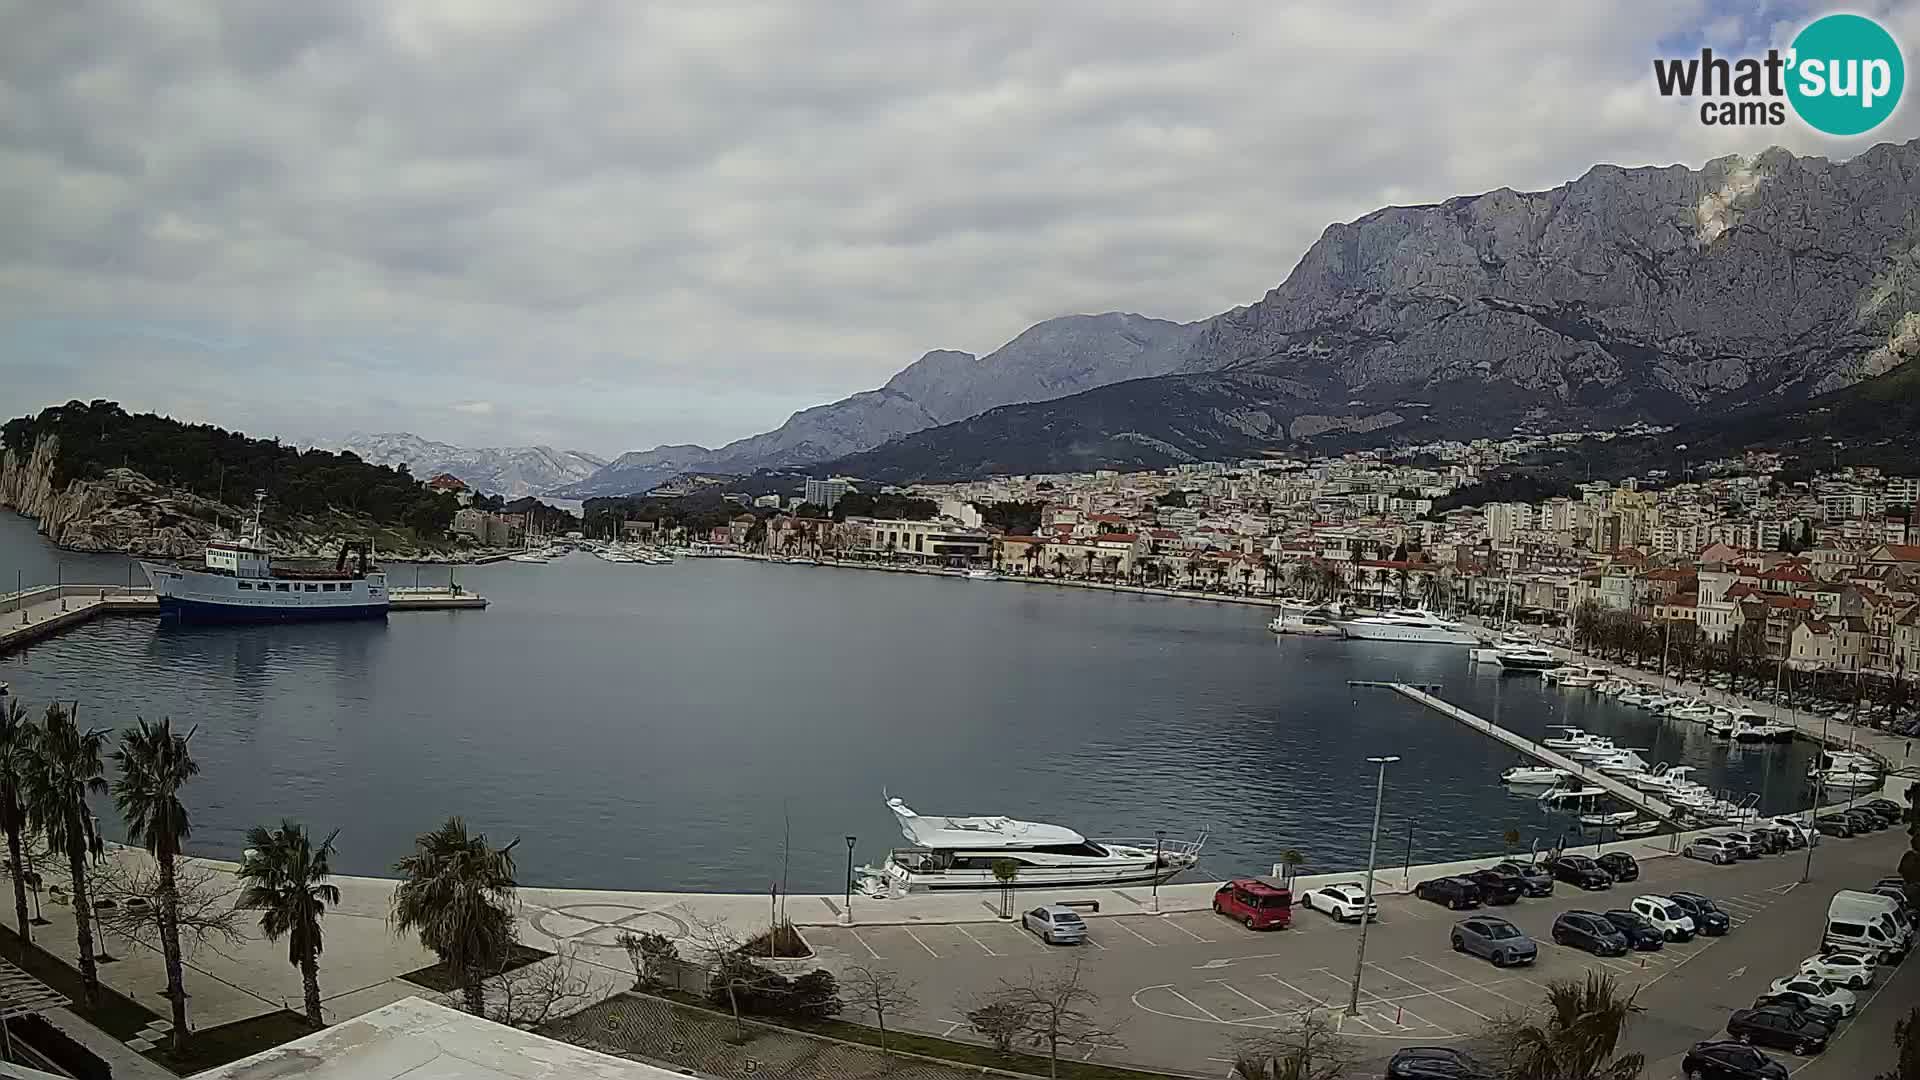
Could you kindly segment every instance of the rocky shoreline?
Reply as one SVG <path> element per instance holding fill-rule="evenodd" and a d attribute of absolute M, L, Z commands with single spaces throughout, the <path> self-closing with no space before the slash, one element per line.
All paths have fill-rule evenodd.
<path fill-rule="evenodd" d="M 197 558 L 208 540 L 231 534 L 250 510 L 163 485 L 131 468 L 112 469 L 99 479 L 72 481 L 61 487 L 54 480 L 58 441 L 49 437 L 40 439 L 27 456 L 10 450 L 0 455 L 0 509 L 11 509 L 35 521 L 39 531 L 58 547 L 74 552 L 119 554 L 155 558 Z M 421 545 L 391 529 L 344 515 L 332 520 L 300 519 L 266 528 L 267 545 L 278 558 L 333 558 L 345 540 L 372 537 L 378 554 L 395 559 L 430 562 L 467 562 L 486 553 L 457 543 Z"/>

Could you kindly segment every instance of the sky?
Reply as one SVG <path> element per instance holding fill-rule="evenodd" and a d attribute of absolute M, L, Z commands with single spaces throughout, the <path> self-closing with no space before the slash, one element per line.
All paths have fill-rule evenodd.
<path fill-rule="evenodd" d="M 1716 130 L 1653 90 L 1654 57 L 1781 46 L 1825 5 L 1678 0 L 1614 4 L 1456 0 L 1340 2 L 799 2 L 516 0 L 331 0 L 317 4 L 143 0 L 0 0 L 0 414 L 92 397 L 301 442 L 398 429 L 468 446 L 539 443 L 609 455 L 664 443 L 718 443 L 776 427 L 791 411 L 875 386 L 931 348 L 989 352 L 1035 322 L 1062 314 L 1122 310 L 1187 322 L 1253 301 L 1280 282 L 1326 226 L 1379 208 L 1501 188 L 1546 189 L 1596 165 L 1692 164 L 1776 145 L 1837 158 L 1920 135 L 1920 107 L 1909 103 L 1869 137 L 1832 141 L 1802 126 Z M 1881 18 L 1915 60 L 1920 4 L 1870 0 L 1847 9 Z"/>

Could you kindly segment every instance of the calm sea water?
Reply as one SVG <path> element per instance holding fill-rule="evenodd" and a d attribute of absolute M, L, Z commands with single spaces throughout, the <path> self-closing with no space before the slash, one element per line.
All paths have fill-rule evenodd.
<path fill-rule="evenodd" d="M 383 873 L 423 829 L 456 812 L 500 840 L 519 835 L 522 880 L 545 885 L 702 890 L 762 889 L 786 874 L 794 891 L 838 889 L 850 834 L 864 862 L 900 841 L 882 794 L 900 795 L 922 812 L 1005 814 L 1065 824 L 1100 837 L 1210 834 L 1206 872 L 1264 871 L 1289 847 L 1325 871 L 1364 865 L 1374 790 L 1369 755 L 1401 755 L 1388 774 L 1381 863 L 1436 861 L 1497 850 L 1510 827 L 1546 848 L 1579 828 L 1496 783 L 1515 754 L 1387 691 L 1348 688 L 1350 678 L 1442 682 L 1446 698 L 1536 737 L 1551 723 L 1577 723 L 1668 760 L 1703 766 L 1714 784 L 1759 792 L 1783 810 L 1800 800 L 1809 747 L 1743 749 L 1592 695 L 1469 669 L 1463 649 L 1274 638 L 1261 608 L 1033 586 L 712 559 L 629 567 L 578 555 L 550 564 L 459 568 L 458 581 L 494 601 L 487 612 L 395 613 L 384 623 L 171 629 L 145 618 L 108 618 L 0 660 L 0 674 L 28 704 L 77 699 L 84 719 L 114 727 L 162 715 L 191 726 L 202 770 L 188 794 L 197 852 L 234 856 L 247 826 L 288 816 L 340 833 L 342 872 Z M 0 514 L 0 575 L 19 565 L 27 581 L 127 581 L 127 560 L 58 553 L 17 516 Z M 446 581 L 446 568 L 419 568 L 420 583 Z M 414 584 L 414 567 L 393 566 L 395 585 Z"/>

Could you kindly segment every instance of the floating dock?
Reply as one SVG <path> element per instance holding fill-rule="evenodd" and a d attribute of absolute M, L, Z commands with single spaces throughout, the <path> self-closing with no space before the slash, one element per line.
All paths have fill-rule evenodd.
<path fill-rule="evenodd" d="M 1679 820 L 1680 813 L 1676 808 L 1618 779 L 1575 759 L 1535 742 L 1441 699 L 1420 686 L 1404 683 L 1357 683 L 1353 685 L 1383 686 L 1452 718 L 1470 729 L 1486 735 L 1522 753 L 1551 766 L 1565 770 L 1586 783 L 1603 789 L 1619 801 L 1678 828 L 1686 828 Z"/>

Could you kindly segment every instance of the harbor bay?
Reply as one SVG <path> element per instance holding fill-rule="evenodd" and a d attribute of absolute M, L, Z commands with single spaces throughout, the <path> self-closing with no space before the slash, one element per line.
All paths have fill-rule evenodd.
<path fill-rule="evenodd" d="M 1350 679 L 1441 684 L 1445 698 L 1531 738 L 1555 724 L 1578 724 L 1656 760 L 1695 765 L 1710 786 L 1762 794 L 1773 810 L 1801 805 L 1810 745 L 1741 747 L 1594 695 L 1470 668 L 1463 648 L 1273 637 L 1263 608 L 1052 587 L 722 559 L 683 559 L 669 566 L 624 566 L 575 555 L 549 564 L 458 567 L 458 582 L 494 601 L 488 612 L 408 612 L 370 623 L 167 628 L 148 617 L 106 618 L 0 659 L 0 675 L 28 705 L 77 700 L 83 722 L 116 727 L 164 715 L 198 728 L 194 851 L 232 857 L 247 826 L 289 815 L 342 828 L 341 871 L 382 874 L 421 829 L 453 811 L 500 839 L 519 836 L 522 880 L 555 886 L 758 891 L 784 879 L 793 892 L 838 889 L 851 834 L 863 863 L 902 843 L 882 794 L 898 795 L 923 812 L 1001 814 L 1068 825 L 1094 836 L 1210 835 L 1197 878 L 1265 870 L 1292 848 L 1316 871 L 1364 864 L 1372 793 L 1369 754 L 1402 755 L 1389 777 L 1380 862 L 1432 862 L 1500 849 L 1509 828 L 1542 848 L 1594 838 L 1495 781 L 1514 753 L 1388 691 L 1349 687 Z M 0 517 L 0 571 L 18 565 L 24 582 L 128 582 L 127 559 L 57 552 L 21 517 Z M 419 585 L 446 583 L 447 567 L 420 567 Z M 394 586 L 415 585 L 415 567 L 392 565 Z"/>

